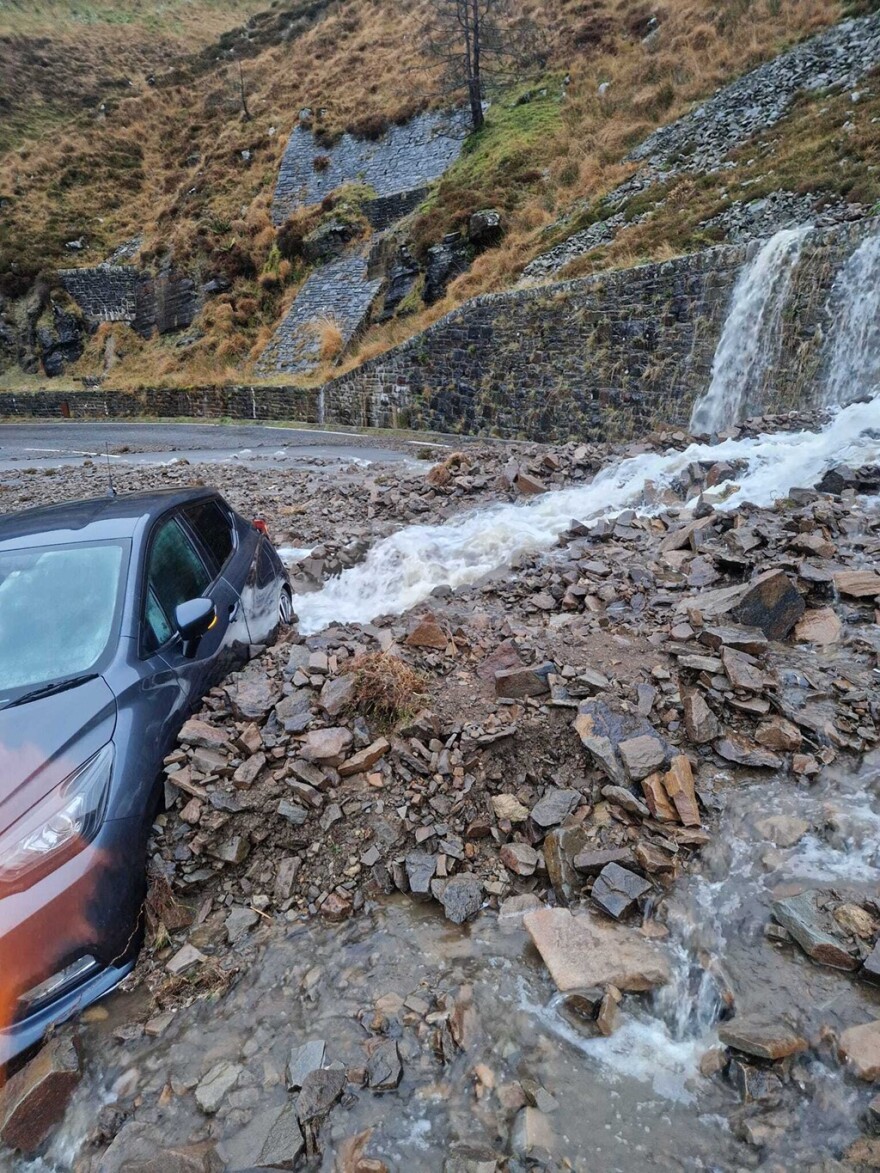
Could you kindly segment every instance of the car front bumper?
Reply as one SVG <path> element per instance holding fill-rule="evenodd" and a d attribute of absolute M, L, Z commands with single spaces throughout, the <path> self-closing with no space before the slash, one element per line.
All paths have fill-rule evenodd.
<path fill-rule="evenodd" d="M 139 916 L 144 886 L 144 860 L 136 845 L 139 838 L 133 820 L 107 821 L 93 842 L 26 890 L 0 898 L 0 1065 L 40 1041 L 48 1028 L 66 1020 L 108 992 L 132 970 L 138 943 Z M 80 977 L 27 1006 L 23 996 L 86 957 L 93 962 Z"/>

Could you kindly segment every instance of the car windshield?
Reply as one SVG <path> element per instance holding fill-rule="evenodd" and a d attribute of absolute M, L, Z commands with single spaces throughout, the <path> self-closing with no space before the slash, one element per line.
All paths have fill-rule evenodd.
<path fill-rule="evenodd" d="M 91 671 L 100 663 L 109 645 L 115 624 L 127 555 L 127 543 L 107 542 L 0 551 L 0 695 L 24 688 L 29 689 Z"/>

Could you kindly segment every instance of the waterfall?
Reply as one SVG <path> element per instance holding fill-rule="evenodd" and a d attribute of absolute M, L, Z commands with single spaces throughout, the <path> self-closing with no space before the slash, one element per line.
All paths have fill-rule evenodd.
<path fill-rule="evenodd" d="M 753 260 L 743 270 L 735 286 L 726 320 L 714 358 L 710 386 L 704 395 L 694 404 L 689 428 L 696 434 L 719 432 L 737 423 L 744 406 L 761 399 L 763 382 L 778 353 L 781 340 L 781 317 L 804 241 L 812 229 L 812 224 L 779 231 L 765 243 Z"/>
<path fill-rule="evenodd" d="M 374 545 L 363 562 L 328 581 L 319 592 L 298 596 L 296 606 L 301 633 L 313 633 L 335 622 L 368 622 L 380 615 L 401 613 L 426 599 L 434 588 L 444 585 L 454 588 L 475 582 L 519 557 L 551 549 L 572 519 L 585 520 L 611 515 L 629 506 L 650 514 L 660 490 L 672 483 L 692 462 L 729 462 L 737 465 L 736 480 L 725 498 L 719 485 L 718 510 L 732 510 L 746 502 L 768 507 L 794 485 L 813 485 L 830 465 L 842 462 L 862 465 L 880 458 L 880 398 L 842 408 L 823 432 L 782 433 L 710 444 L 694 443 L 682 452 L 648 453 L 623 460 L 601 471 L 590 484 L 546 493 L 525 503 L 500 504 L 459 516 L 444 524 L 408 526 Z"/>
<path fill-rule="evenodd" d="M 853 252 L 835 281 L 831 296 L 834 318 L 834 325 L 824 399 L 827 405 L 846 405 L 866 395 L 875 395 L 880 387 L 880 233 L 867 239 Z"/>

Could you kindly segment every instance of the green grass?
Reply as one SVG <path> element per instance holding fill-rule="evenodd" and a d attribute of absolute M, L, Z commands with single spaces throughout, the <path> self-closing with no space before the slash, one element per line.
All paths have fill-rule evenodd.
<path fill-rule="evenodd" d="M 462 153 L 422 206 L 414 224 L 413 234 L 418 245 L 425 248 L 447 232 L 461 229 L 472 212 L 491 207 L 510 210 L 528 194 L 541 188 L 543 181 L 541 163 L 552 140 L 561 127 L 561 78 L 552 75 L 537 86 L 523 87 L 500 97 L 487 111 L 484 126 L 466 140 Z"/>

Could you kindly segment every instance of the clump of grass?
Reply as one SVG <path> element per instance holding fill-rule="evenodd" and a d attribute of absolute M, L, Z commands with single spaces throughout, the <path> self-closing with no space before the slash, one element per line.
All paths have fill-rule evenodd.
<path fill-rule="evenodd" d="M 319 356 L 322 362 L 328 362 L 340 354 L 344 345 L 344 339 L 341 328 L 336 320 L 328 316 L 317 320 L 314 327 L 318 342 L 319 350 Z"/>
<path fill-rule="evenodd" d="M 421 707 L 425 700 L 426 679 L 399 658 L 385 652 L 365 653 L 352 663 L 351 671 L 354 681 L 353 707 L 370 721 L 376 723 L 380 728 L 388 729 L 411 716 Z"/>

